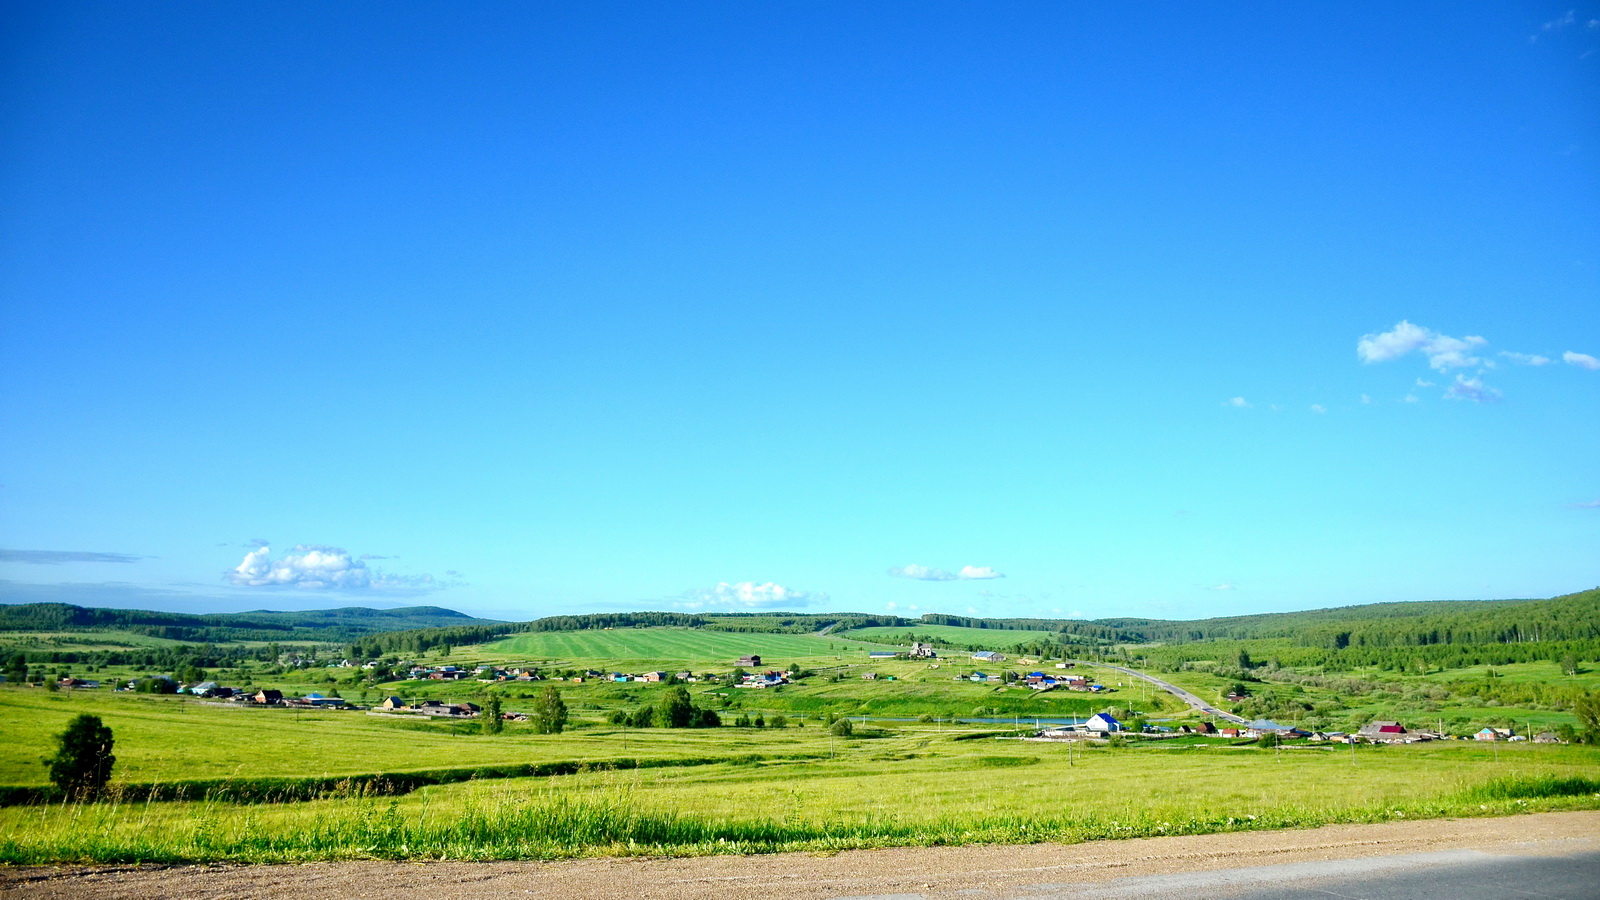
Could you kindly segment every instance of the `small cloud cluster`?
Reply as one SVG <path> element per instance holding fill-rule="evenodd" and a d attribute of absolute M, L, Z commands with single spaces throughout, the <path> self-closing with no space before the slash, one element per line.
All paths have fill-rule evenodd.
<path fill-rule="evenodd" d="M 1453 338 L 1403 320 L 1387 332 L 1365 335 L 1358 341 L 1357 355 L 1365 363 L 1387 362 L 1418 350 L 1428 357 L 1430 366 L 1439 371 L 1480 365 L 1483 361 L 1471 353 L 1488 343 L 1480 336 Z"/>
<path fill-rule="evenodd" d="M 1236 396 L 1223 403 L 1223 405 L 1233 408 L 1246 409 L 1252 406 L 1246 399 L 1241 396 Z"/>
<path fill-rule="evenodd" d="M 797 608 L 828 602 L 828 594 L 796 590 L 772 582 L 762 583 L 744 581 L 735 583 L 721 582 L 714 587 L 687 591 L 679 597 L 675 605 L 681 608 L 692 609 L 715 608 L 762 609 Z"/>
<path fill-rule="evenodd" d="M 299 544 L 281 557 L 273 558 L 270 545 L 262 545 L 246 554 L 242 562 L 223 576 L 232 584 L 244 587 L 291 587 L 304 590 L 364 590 L 369 589 L 423 591 L 450 586 L 429 574 L 395 575 L 368 568 L 364 560 L 378 557 L 364 556 L 355 558 L 343 548 L 321 545 Z"/>
<path fill-rule="evenodd" d="M 135 555 L 119 553 L 84 551 L 28 550 L 0 549 L 0 563 L 17 563 L 39 565 L 57 565 L 69 563 L 135 563 L 144 557 Z"/>
<path fill-rule="evenodd" d="M 887 571 L 890 576 L 927 581 L 983 580 L 1003 578 L 1003 574 L 991 567 L 967 565 L 953 573 L 943 569 L 914 564 L 892 567 Z"/>
<path fill-rule="evenodd" d="M 1498 401 L 1502 396 L 1500 391 L 1484 384 L 1481 378 L 1475 377 L 1469 379 L 1457 374 L 1455 381 L 1445 393 L 1445 398 L 1457 400 L 1469 400 L 1475 403 L 1488 403 Z"/>
<path fill-rule="evenodd" d="M 1403 320 L 1388 331 L 1364 335 L 1357 343 L 1357 357 L 1366 364 L 1392 361 L 1415 352 L 1426 356 L 1430 367 L 1439 372 L 1476 367 L 1478 371 L 1471 378 L 1459 373 L 1443 395 L 1448 399 L 1465 400 L 1480 404 L 1498 401 L 1503 395 L 1499 390 L 1485 384 L 1480 376 L 1497 365 L 1495 360 L 1485 358 L 1478 353 L 1489 342 L 1480 336 L 1452 337 Z M 1500 350 L 1496 355 L 1513 364 L 1538 368 L 1548 366 L 1554 361 L 1552 356 Z M 1567 364 L 1591 371 L 1600 370 L 1600 358 L 1567 350 L 1560 358 Z M 1434 383 L 1417 377 L 1417 387 L 1435 387 Z M 1414 394 L 1407 394 L 1405 402 L 1419 402 Z M 1364 394 L 1363 403 L 1372 402 Z"/>

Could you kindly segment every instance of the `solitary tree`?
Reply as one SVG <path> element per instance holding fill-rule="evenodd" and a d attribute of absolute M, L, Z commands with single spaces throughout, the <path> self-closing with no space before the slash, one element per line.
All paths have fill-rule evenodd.
<path fill-rule="evenodd" d="M 27 681 L 28 669 L 26 656 L 21 653 L 15 653 L 7 662 L 4 673 L 9 683 L 22 684 Z"/>
<path fill-rule="evenodd" d="M 558 734 L 563 731 L 568 719 L 567 707 L 562 700 L 559 691 L 552 685 L 547 685 L 535 700 L 533 713 L 531 717 L 535 732 L 543 734 Z"/>
<path fill-rule="evenodd" d="M 501 712 L 501 701 L 498 695 L 490 695 L 485 702 L 481 715 L 482 719 L 481 724 L 483 733 L 489 735 L 501 734 L 503 727 L 503 722 Z"/>
<path fill-rule="evenodd" d="M 58 736 L 58 751 L 54 756 L 45 758 L 51 781 L 71 798 L 88 799 L 98 794 L 109 780 L 115 759 L 112 754 L 113 738 L 111 729 L 103 724 L 98 716 L 82 714 L 72 720 L 65 731 Z"/>

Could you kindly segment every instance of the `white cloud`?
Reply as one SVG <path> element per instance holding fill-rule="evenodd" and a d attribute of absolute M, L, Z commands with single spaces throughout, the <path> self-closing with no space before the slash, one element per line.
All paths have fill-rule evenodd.
<path fill-rule="evenodd" d="M 1416 395 L 1409 393 L 1403 398 L 1403 402 L 1408 403 L 1418 403 L 1419 399 Z"/>
<path fill-rule="evenodd" d="M 945 570 L 916 564 L 909 564 L 904 566 L 892 567 L 887 571 L 890 576 L 928 581 L 946 581 L 955 580 L 957 576 Z"/>
<path fill-rule="evenodd" d="M 1231 583 L 1221 583 L 1210 588 L 1210 590 L 1217 591 L 1230 591 L 1235 589 Z"/>
<path fill-rule="evenodd" d="M 1600 499 L 1583 502 L 1579 502 L 1572 504 L 1575 508 L 1590 509 L 1600 509 Z"/>
<path fill-rule="evenodd" d="M 955 573 L 943 569 L 915 564 L 909 564 L 904 566 L 891 567 L 888 572 L 890 576 L 928 581 L 979 580 L 996 579 L 1006 577 L 990 567 L 964 566 Z"/>
<path fill-rule="evenodd" d="M 248 587 L 292 587 L 305 590 L 339 589 L 346 590 L 428 590 L 451 586 L 427 574 L 405 575 L 390 574 L 368 568 L 362 558 L 356 560 L 344 548 L 301 544 L 274 560 L 270 546 L 260 546 L 246 554 L 242 562 L 223 576 L 232 584 Z"/>
<path fill-rule="evenodd" d="M 266 586 L 292 586 L 305 589 L 320 589 L 331 588 L 358 589 L 370 587 L 372 574 L 361 561 L 352 559 L 349 553 L 339 548 L 303 545 L 296 545 L 293 551 L 275 560 L 269 546 L 262 546 L 246 554 L 242 562 L 226 576 L 236 585 L 257 587 Z"/>
<path fill-rule="evenodd" d="M 1508 351 L 1500 351 L 1498 355 L 1518 364 L 1536 367 L 1548 365 L 1552 360 L 1548 357 L 1535 354 L 1526 354 Z"/>
<path fill-rule="evenodd" d="M 1439 371 L 1481 365 L 1484 361 L 1471 352 L 1487 344 L 1486 339 L 1478 336 L 1454 338 L 1402 320 L 1390 331 L 1363 336 L 1358 342 L 1357 355 L 1365 363 L 1387 362 L 1418 350 L 1429 358 L 1429 365 Z"/>
<path fill-rule="evenodd" d="M 1502 396 L 1501 392 L 1484 384 L 1481 379 L 1476 377 L 1468 379 L 1458 375 L 1453 385 L 1447 390 L 1445 397 L 1450 399 L 1469 400 L 1475 403 L 1485 403 L 1498 401 Z"/>
<path fill-rule="evenodd" d="M 1364 404 L 1371 404 L 1374 402 L 1373 399 L 1370 395 L 1364 393 L 1360 395 L 1360 402 Z"/>
<path fill-rule="evenodd" d="M 1315 404 L 1315 403 L 1310 406 L 1311 411 L 1320 414 L 1326 413 L 1326 408 L 1321 404 Z"/>
<path fill-rule="evenodd" d="M 1591 355 L 1570 351 L 1566 351 L 1563 355 L 1562 359 L 1567 363 L 1588 370 L 1600 370 L 1600 360 Z"/>
<path fill-rule="evenodd" d="M 1242 397 L 1236 396 L 1227 401 L 1222 405 L 1234 408 L 1251 408 L 1252 405 Z"/>
<path fill-rule="evenodd" d="M 735 583 L 721 582 L 714 587 L 688 591 L 681 595 L 676 605 L 688 609 L 715 608 L 764 609 L 805 607 L 815 603 L 825 603 L 829 597 L 825 593 L 794 590 L 772 582 L 762 583 L 745 581 Z"/>

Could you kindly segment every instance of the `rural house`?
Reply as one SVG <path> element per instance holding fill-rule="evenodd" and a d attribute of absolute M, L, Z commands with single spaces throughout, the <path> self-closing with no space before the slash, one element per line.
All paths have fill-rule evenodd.
<path fill-rule="evenodd" d="M 1124 726 L 1109 714 L 1101 712 L 1091 716 L 1084 725 L 1085 729 L 1090 732 L 1106 734 L 1124 731 Z"/>
<path fill-rule="evenodd" d="M 736 665 L 740 667 L 760 667 L 762 664 L 762 658 L 758 655 L 753 654 L 739 658 Z"/>

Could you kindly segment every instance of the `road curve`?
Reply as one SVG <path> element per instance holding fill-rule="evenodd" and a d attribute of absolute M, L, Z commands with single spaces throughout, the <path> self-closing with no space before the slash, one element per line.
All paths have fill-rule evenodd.
<path fill-rule="evenodd" d="M 1241 725 L 1247 725 L 1249 720 L 1219 709 L 1195 695 L 1171 684 L 1133 669 L 1104 663 L 1083 661 L 1073 661 L 1078 664 L 1111 669 L 1146 681 L 1183 701 L 1193 708 L 1205 714 L 1214 716 Z"/>

